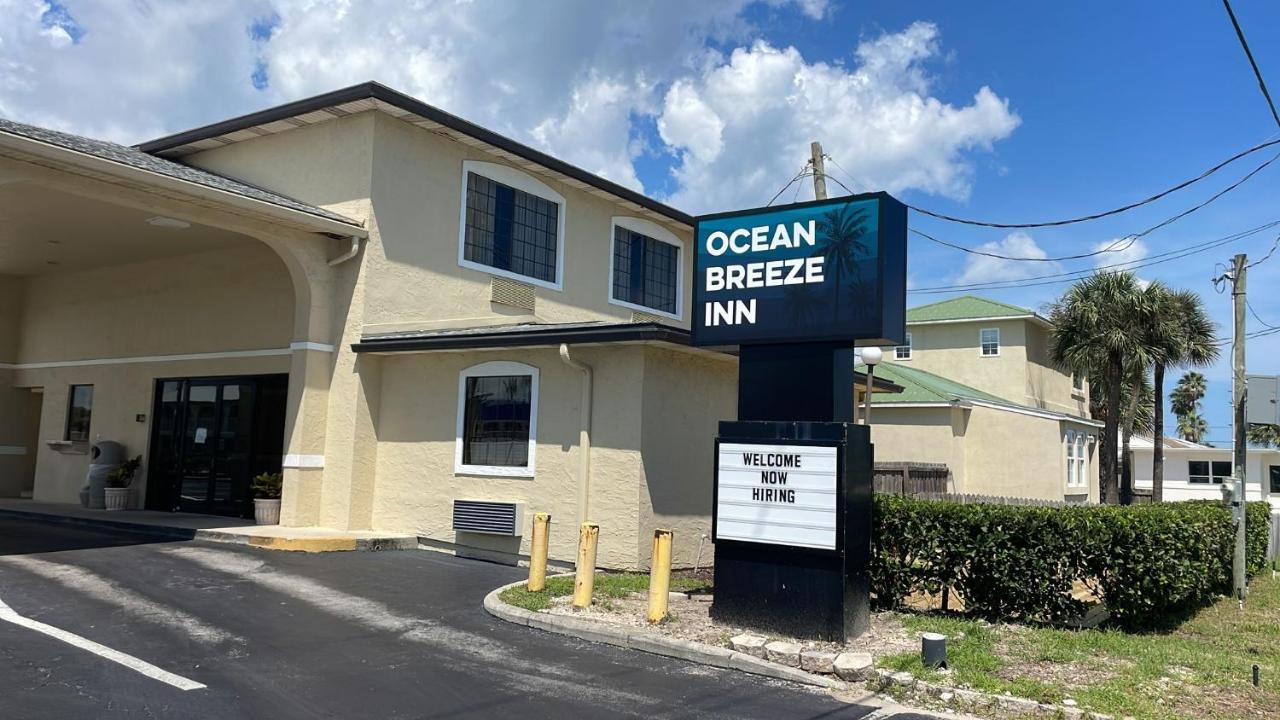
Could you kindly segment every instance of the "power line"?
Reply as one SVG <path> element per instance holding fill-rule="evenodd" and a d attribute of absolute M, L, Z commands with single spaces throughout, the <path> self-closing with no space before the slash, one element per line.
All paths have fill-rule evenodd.
<path fill-rule="evenodd" d="M 1246 266 L 1246 269 L 1262 264 L 1272 257 L 1278 247 L 1280 247 L 1280 237 L 1278 237 L 1275 243 L 1263 258 Z"/>
<path fill-rule="evenodd" d="M 1089 258 L 1112 252 L 1122 252 L 1132 246 L 1137 240 L 1204 208 L 1228 193 L 1233 191 L 1280 158 L 1279 153 L 1259 165 L 1237 181 L 1200 203 L 1158 223 L 1140 232 L 1125 236 L 1100 249 L 1091 252 L 1055 257 L 1038 258 L 1008 255 L 971 248 L 943 240 L 914 228 L 910 232 L 941 245 L 967 253 L 1003 260 L 1033 262 L 1056 262 Z M 835 176 L 825 175 L 837 183 L 848 193 L 855 193 Z M 849 176 L 852 181 L 857 181 L 837 161 L 827 156 L 837 168 Z"/>
<path fill-rule="evenodd" d="M 780 189 L 766 205 L 766 207 L 770 206 L 789 188 L 801 179 L 812 174 L 808 169 L 809 165 L 806 163 L 795 176 Z"/>
<path fill-rule="evenodd" d="M 1236 161 L 1253 153 L 1280 143 L 1280 140 L 1269 140 L 1237 153 L 1193 178 L 1161 191 L 1144 199 L 1116 208 L 1083 216 L 1053 221 L 1012 223 L 1003 223 L 962 218 L 929 210 L 908 204 L 907 207 L 917 212 L 937 219 L 961 224 L 1004 229 L 1024 229 L 1060 226 L 1081 223 L 1119 214 L 1156 201 L 1206 178 Z"/>
<path fill-rule="evenodd" d="M 1143 259 L 1116 263 L 1079 270 L 1060 272 L 1010 280 L 939 286 L 911 289 L 908 293 L 929 294 L 975 290 L 993 290 L 1050 285 L 1073 281 L 1100 271 L 1117 270 L 1135 270 L 1206 252 L 1243 239 L 1280 225 L 1280 219 L 1260 226 L 1225 236 L 1156 254 Z"/>
<path fill-rule="evenodd" d="M 1257 321 L 1269 329 L 1274 330 L 1280 330 L 1280 326 L 1274 325 L 1263 320 L 1246 298 L 1246 307 Z"/>
<path fill-rule="evenodd" d="M 1280 115 L 1266 85 L 1262 75 L 1245 37 L 1241 27 L 1228 0 L 1222 0 L 1233 26 L 1240 45 L 1244 51 L 1256 78 L 1260 89 L 1269 107 L 1274 120 L 1280 126 Z"/>

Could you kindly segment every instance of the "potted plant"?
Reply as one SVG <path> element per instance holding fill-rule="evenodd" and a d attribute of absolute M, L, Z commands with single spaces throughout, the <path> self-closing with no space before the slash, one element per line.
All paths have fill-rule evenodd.
<path fill-rule="evenodd" d="M 106 480 L 105 495 L 105 509 L 109 511 L 127 510 L 130 493 L 130 486 L 142 462 L 142 455 L 128 460 L 117 468 L 111 471 Z"/>
<path fill-rule="evenodd" d="M 259 525 L 279 525 L 280 507 L 283 478 L 281 472 L 266 472 L 255 477 L 252 484 L 254 495 L 255 522 Z"/>

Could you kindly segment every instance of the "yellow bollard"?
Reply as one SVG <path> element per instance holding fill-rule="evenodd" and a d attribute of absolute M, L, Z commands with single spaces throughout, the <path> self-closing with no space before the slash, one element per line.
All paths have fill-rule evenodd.
<path fill-rule="evenodd" d="M 545 588 L 547 562 L 548 554 L 549 528 L 551 517 L 548 513 L 535 513 L 533 521 L 529 573 L 527 588 L 529 592 L 542 592 Z"/>
<path fill-rule="evenodd" d="M 572 605 L 576 608 L 585 608 L 591 604 L 594 585 L 594 576 L 596 557 L 596 549 L 599 531 L 599 527 L 596 523 L 584 522 L 581 526 L 576 568 L 575 587 Z"/>
<path fill-rule="evenodd" d="M 663 621 L 667 615 L 672 555 L 671 557 L 673 533 L 669 530 L 658 529 L 654 534 L 648 602 L 648 621 L 653 624 Z"/>

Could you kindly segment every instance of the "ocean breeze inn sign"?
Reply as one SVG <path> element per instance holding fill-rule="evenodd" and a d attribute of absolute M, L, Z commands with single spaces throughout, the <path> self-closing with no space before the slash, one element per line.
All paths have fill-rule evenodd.
<path fill-rule="evenodd" d="M 698 218 L 693 321 L 693 343 L 702 346 L 827 342 L 884 345 L 900 343 L 905 316 L 906 258 L 906 207 L 886 193 L 872 193 L 804 203 L 715 214 Z"/>

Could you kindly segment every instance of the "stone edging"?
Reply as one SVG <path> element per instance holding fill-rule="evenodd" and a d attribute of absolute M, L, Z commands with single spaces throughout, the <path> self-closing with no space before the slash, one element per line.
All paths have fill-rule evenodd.
<path fill-rule="evenodd" d="M 484 609 L 493 616 L 509 622 L 582 639 L 722 668 L 737 670 L 772 678 L 831 689 L 846 690 L 853 687 L 844 681 L 761 659 L 741 652 L 705 644 L 665 637 L 635 629 L 592 622 L 570 617 L 530 611 L 507 604 L 500 599 L 500 594 L 507 589 L 525 584 L 523 580 L 499 587 L 487 594 L 483 602 Z M 938 685 L 919 680 L 909 673 L 873 668 L 866 682 L 869 688 L 878 691 L 894 688 L 912 694 L 925 696 L 956 709 L 994 708 L 1014 714 L 1069 720 L 1113 720 L 1112 716 L 1067 706 L 1042 703 L 1019 697 L 999 695 Z"/>
<path fill-rule="evenodd" d="M 535 612 L 512 606 L 499 599 L 500 594 L 507 589 L 525 584 L 524 580 L 496 588 L 486 596 L 483 603 L 485 610 L 494 616 L 506 621 L 564 635 L 726 669 L 732 669 L 772 678 L 832 689 L 848 689 L 850 685 L 840 680 L 811 673 L 728 649 L 700 643 L 665 637 L 635 629 L 591 622 L 569 617 Z"/>
<path fill-rule="evenodd" d="M 868 686 L 878 692 L 894 688 L 915 696 L 923 696 L 958 710 L 993 708 L 1009 713 L 1031 717 L 1048 718 L 1067 720 L 1113 720 L 1113 716 L 1089 711 L 1076 707 L 1043 703 L 1015 696 L 990 694 L 977 691 L 934 684 L 917 679 L 909 673 L 875 668 L 874 676 L 868 679 Z"/>

